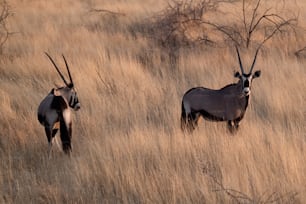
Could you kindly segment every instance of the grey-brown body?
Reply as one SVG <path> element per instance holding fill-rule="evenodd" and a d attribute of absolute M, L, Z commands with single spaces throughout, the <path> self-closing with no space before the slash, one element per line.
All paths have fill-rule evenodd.
<path fill-rule="evenodd" d="M 182 103 L 182 128 L 183 130 L 190 120 L 188 130 L 194 129 L 197 125 L 199 117 L 202 116 L 204 119 L 212 121 L 228 121 L 230 126 L 233 122 L 237 128 L 240 121 L 243 117 L 248 106 L 249 96 L 241 95 L 241 81 L 236 84 L 232 84 L 218 90 L 215 90 L 202 87 L 193 88 L 186 92 L 183 98 Z M 233 132 L 234 125 L 231 130 Z"/>
<path fill-rule="evenodd" d="M 192 88 L 185 93 L 182 100 L 181 128 L 190 132 L 192 132 L 195 128 L 197 126 L 199 117 L 201 116 L 205 119 L 213 121 L 227 121 L 229 130 L 233 132 L 237 130 L 239 126 L 239 122 L 243 119 L 249 103 L 249 99 L 251 91 L 251 84 L 253 79 L 260 76 L 260 71 L 256 71 L 253 75 L 252 70 L 255 63 L 258 50 L 257 50 L 250 72 L 245 75 L 241 62 L 238 49 L 237 48 L 237 52 L 241 70 L 242 73 L 236 72 L 234 76 L 239 78 L 238 82 L 234 84 L 229 84 L 222 88 L 217 90 L 201 87 Z"/>
<path fill-rule="evenodd" d="M 80 104 L 78 100 L 77 94 L 74 88 L 72 80 L 66 60 L 64 58 L 70 79 L 71 83 L 67 83 L 63 76 L 49 55 L 46 53 L 49 58 L 54 65 L 66 85 L 66 86 L 58 88 L 53 88 L 45 98 L 41 102 L 38 108 L 38 112 L 37 114 L 39 122 L 44 126 L 49 146 L 48 154 L 50 158 L 50 155 L 53 138 L 54 138 L 59 129 L 60 130 L 60 134 L 62 146 L 64 152 L 69 155 L 71 151 L 72 127 L 71 108 L 75 110 L 80 109 Z"/>

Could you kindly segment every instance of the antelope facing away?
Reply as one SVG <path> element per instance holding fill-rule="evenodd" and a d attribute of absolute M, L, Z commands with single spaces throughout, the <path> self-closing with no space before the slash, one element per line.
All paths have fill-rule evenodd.
<path fill-rule="evenodd" d="M 43 99 L 38 108 L 38 118 L 39 122 L 43 125 L 45 129 L 45 133 L 47 137 L 49 146 L 48 149 L 48 155 L 50 159 L 50 152 L 51 154 L 52 141 L 56 134 L 59 128 L 60 130 L 60 136 L 63 150 L 66 154 L 70 155 L 71 150 L 72 128 L 72 123 L 71 112 L 70 108 L 76 110 L 80 109 L 80 104 L 77 96 L 67 62 L 63 54 L 63 58 L 68 72 L 70 83 L 67 82 L 57 66 L 50 56 L 46 53 L 45 53 L 52 63 L 56 69 L 66 86 L 61 87 L 57 88 L 53 88 L 47 96 Z"/>
<path fill-rule="evenodd" d="M 259 49 L 258 47 L 251 67 L 249 73 L 245 73 L 240 57 L 239 51 L 236 46 L 236 50 L 241 71 L 241 75 L 238 71 L 233 76 L 239 78 L 239 81 L 236 83 L 227 85 L 219 90 L 215 90 L 207 88 L 201 87 L 192 88 L 185 93 L 182 100 L 181 127 L 183 131 L 186 130 L 191 132 L 197 127 L 198 121 L 200 116 L 207 120 L 214 121 L 227 121 L 229 130 L 232 133 L 236 132 L 239 126 L 239 122 L 243 119 L 245 113 L 248 106 L 250 97 L 252 80 L 260 76 L 261 71 L 255 71 L 254 74 L 252 73 L 256 60 Z"/>

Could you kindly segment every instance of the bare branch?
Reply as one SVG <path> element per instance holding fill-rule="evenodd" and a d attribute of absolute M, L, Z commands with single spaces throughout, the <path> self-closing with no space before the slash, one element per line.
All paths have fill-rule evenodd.
<path fill-rule="evenodd" d="M 278 192 L 274 191 L 273 192 L 269 194 L 266 192 L 259 196 L 255 196 L 252 198 L 246 194 L 240 191 L 230 188 L 225 187 L 223 183 L 214 176 L 208 172 L 204 172 L 213 182 L 214 184 L 218 186 L 218 189 L 214 189 L 211 191 L 216 192 L 223 192 L 227 195 L 237 203 L 261 203 L 265 204 L 270 203 L 291 203 L 295 201 L 296 197 L 298 194 L 298 192 L 292 191 L 282 194 Z"/>
<path fill-rule="evenodd" d="M 281 32 L 281 30 L 280 29 L 285 26 L 290 25 L 292 24 L 290 23 L 297 20 L 295 19 L 290 19 L 281 23 L 278 23 L 280 24 L 274 22 L 270 19 L 265 17 L 265 19 L 266 19 L 274 24 L 275 26 L 271 33 L 270 34 L 265 36 L 263 40 L 260 44 L 261 47 L 266 41 L 267 41 L 273 37 L 277 32 Z"/>
<path fill-rule="evenodd" d="M 218 187 L 218 189 L 211 190 L 214 192 L 223 192 L 227 194 L 230 197 L 237 203 L 241 203 L 241 200 L 249 201 L 251 204 L 253 201 L 249 196 L 242 192 L 238 191 L 234 189 L 226 188 L 221 181 L 219 181 L 216 177 L 211 174 L 206 172 L 206 174 Z"/>
<path fill-rule="evenodd" d="M 113 15 L 117 15 L 126 16 L 126 14 L 124 13 L 116 12 L 104 9 L 96 9 L 92 8 L 94 9 L 90 9 L 89 12 L 98 12 L 107 13 Z"/>
<path fill-rule="evenodd" d="M 256 17 L 258 13 L 258 10 L 261 0 L 258 0 L 258 1 L 253 11 L 252 17 L 249 27 L 249 31 L 251 31 L 253 26 L 253 22 L 254 22 Z"/>
<path fill-rule="evenodd" d="M 283 194 L 277 193 L 279 192 L 274 192 L 269 195 L 268 196 L 263 202 L 259 202 L 262 203 L 282 203 L 287 200 L 289 199 L 291 202 L 298 194 L 299 193 L 292 191 L 294 192 L 288 192 Z M 285 203 L 287 203 L 286 201 Z"/>
<path fill-rule="evenodd" d="M 6 0 L 3 0 L 0 4 L 1 8 L 0 19 L 0 52 L 2 52 L 3 47 L 9 37 L 10 34 L 13 34 L 9 32 L 6 25 L 7 18 L 10 16 L 10 11 L 8 3 L 7 4 Z"/>
<path fill-rule="evenodd" d="M 305 52 L 306 54 L 306 46 L 296 51 L 294 52 L 296 53 L 294 53 L 296 57 L 298 57 L 302 54 L 301 53 Z"/>

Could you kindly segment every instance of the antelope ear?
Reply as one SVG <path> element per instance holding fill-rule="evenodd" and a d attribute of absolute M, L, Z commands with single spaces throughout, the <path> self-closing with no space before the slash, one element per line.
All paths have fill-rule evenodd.
<path fill-rule="evenodd" d="M 56 89 L 52 88 L 50 92 L 49 93 L 49 94 L 53 94 L 54 96 L 54 90 Z"/>
<path fill-rule="evenodd" d="M 235 71 L 234 77 L 239 78 L 241 77 L 240 73 L 237 71 L 236 73 Z"/>
<path fill-rule="evenodd" d="M 257 71 L 253 74 L 253 78 L 257 78 L 260 77 L 261 73 L 261 71 L 259 70 Z"/>
<path fill-rule="evenodd" d="M 61 92 L 57 89 L 54 89 L 53 92 L 54 95 L 57 96 L 61 96 Z"/>
<path fill-rule="evenodd" d="M 69 83 L 71 84 L 68 84 L 68 86 L 70 89 L 74 87 L 73 83 Z"/>

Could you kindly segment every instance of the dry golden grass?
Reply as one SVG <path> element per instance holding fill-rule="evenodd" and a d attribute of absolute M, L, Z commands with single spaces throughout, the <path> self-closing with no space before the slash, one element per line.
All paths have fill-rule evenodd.
<path fill-rule="evenodd" d="M 50 1 L 11 0 L 10 4 L 14 14 L 9 20 L 9 29 L 17 33 L 9 38 L 0 62 L 0 203 L 238 203 L 230 194 L 235 190 L 246 195 L 250 200 L 239 199 L 246 203 L 264 203 L 276 199 L 275 203 L 304 203 L 306 199 L 306 123 L 305 99 L 306 101 L 305 62 L 287 54 L 305 46 L 306 35 L 299 32 L 300 38 L 273 39 L 259 55 L 255 69 L 262 69 L 262 77 L 254 81 L 251 104 L 237 134 L 233 137 L 227 132 L 225 123 L 214 123 L 201 121 L 200 126 L 192 135 L 183 135 L 179 125 L 181 100 L 185 91 L 194 86 L 204 86 L 217 88 L 234 81 L 232 74 L 238 64 L 233 49 L 196 50 L 181 52 L 177 69 L 172 70 L 159 47 L 139 34 L 132 33 L 133 26 L 164 8 L 167 2 L 159 1 L 89 1 L 58 0 Z M 55 83 L 63 84 L 46 57 L 43 51 L 48 51 L 63 69 L 64 64 L 60 54 L 64 53 L 69 63 L 82 106 L 81 111 L 74 113 L 73 130 L 73 154 L 69 160 L 55 144 L 52 159 L 47 159 L 47 142 L 43 128 L 37 120 L 36 111 L 41 100 L 48 93 Z M 306 3 L 302 0 L 296 0 L 293 4 L 287 3 L 293 9 L 300 8 L 300 26 L 306 26 Z M 88 11 L 92 8 L 101 8 L 120 13 L 115 15 Z M 251 64 L 253 53 L 245 52 L 241 54 L 245 64 Z M 141 57 L 148 58 L 147 62 L 143 63 Z"/>

